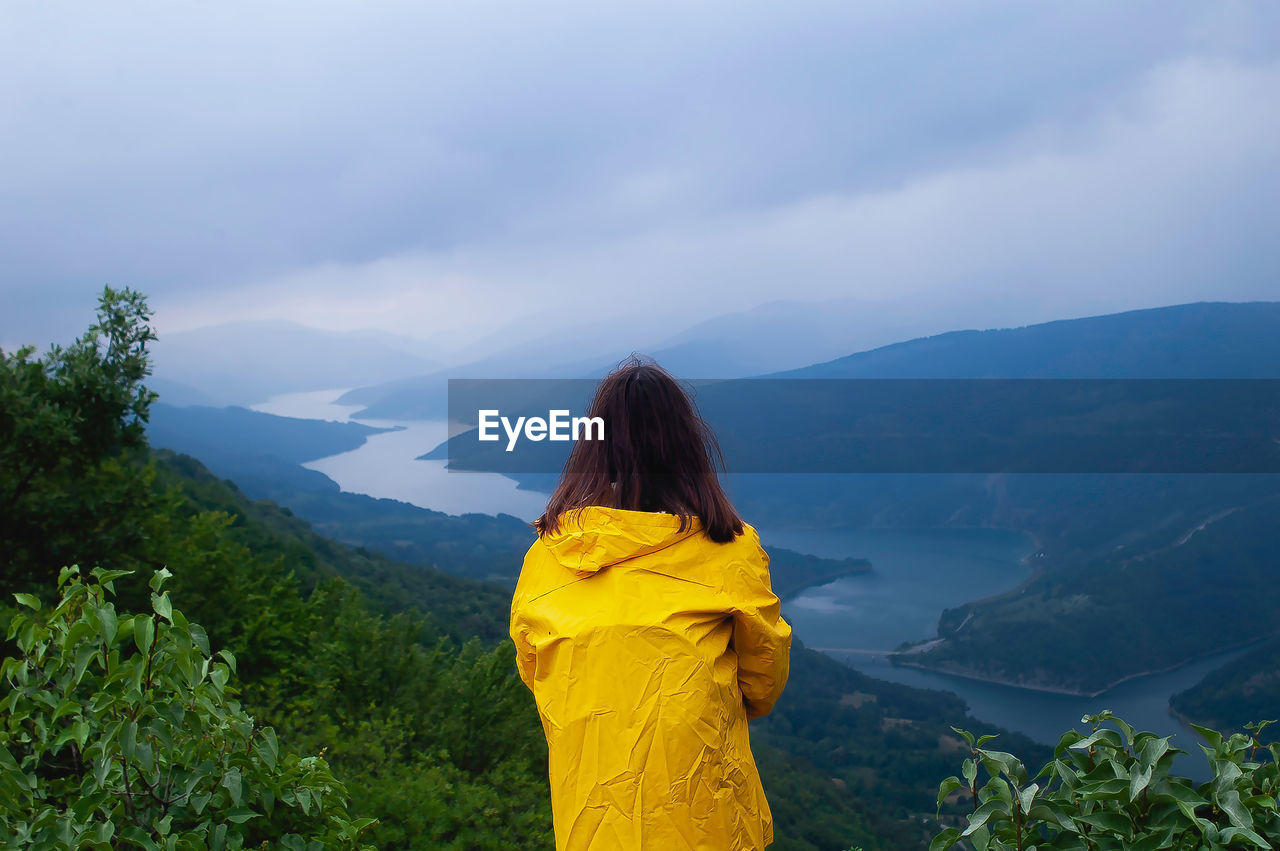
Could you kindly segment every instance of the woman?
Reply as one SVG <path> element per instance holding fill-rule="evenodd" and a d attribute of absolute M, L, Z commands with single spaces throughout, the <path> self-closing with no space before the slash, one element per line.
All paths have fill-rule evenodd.
<path fill-rule="evenodd" d="M 679 385 L 661 368 L 632 358 L 600 383 L 588 415 L 605 420 L 605 440 L 577 441 L 543 516 L 534 524 L 540 535 L 528 551 L 513 599 L 510 625 L 520 676 L 534 694 L 549 747 L 549 773 L 557 849 L 609 851 L 760 849 L 773 841 L 772 818 L 749 745 L 747 721 L 769 713 L 787 680 L 791 630 L 770 587 L 767 558 L 755 529 L 741 520 L 720 486 L 711 458 L 720 456 L 715 439 Z"/>

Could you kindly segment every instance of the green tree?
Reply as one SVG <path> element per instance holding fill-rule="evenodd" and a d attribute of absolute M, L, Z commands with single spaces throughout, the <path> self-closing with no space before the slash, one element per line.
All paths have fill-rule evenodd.
<path fill-rule="evenodd" d="M 133 290 L 105 288 L 100 297 L 96 323 L 70 346 L 53 345 L 44 357 L 35 357 L 35 347 L 25 345 L 12 354 L 0 350 L 0 583 L 45 593 L 62 565 L 79 562 L 118 568 L 143 539 L 141 520 L 150 512 L 152 469 L 144 462 L 146 446 L 144 429 L 150 405 L 156 396 L 141 383 L 150 370 L 146 345 L 157 338 L 148 323 L 151 315 L 144 297 Z"/>
<path fill-rule="evenodd" d="M 212 654 L 204 630 L 175 609 L 163 585 L 169 574 L 162 569 L 151 578 L 151 614 L 119 614 L 109 598 L 123 572 L 95 569 L 87 584 L 73 566 L 60 572 L 58 603 L 46 608 L 31 594 L 14 595 L 24 608 L 12 617 L 7 634 L 20 651 L 0 664 L 0 675 L 10 689 L 0 704 L 0 821 L 9 847 L 63 848 L 234 849 L 257 845 L 292 849 L 355 848 L 374 819 L 352 820 L 347 813 L 346 791 L 321 757 L 283 753 L 272 728 L 257 725 L 234 698 L 235 656 L 225 650 Z"/>

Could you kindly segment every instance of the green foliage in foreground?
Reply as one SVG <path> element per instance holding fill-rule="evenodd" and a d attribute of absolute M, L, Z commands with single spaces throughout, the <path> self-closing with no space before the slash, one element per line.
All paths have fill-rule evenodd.
<path fill-rule="evenodd" d="M 7 638 L 15 642 L 19 653 L 0 662 L 0 673 L 10 690 L 0 702 L 0 819 L 9 847 L 65 848 L 236 849 L 258 844 L 288 849 L 353 848 L 375 819 L 352 819 L 347 812 L 346 791 L 321 757 L 282 753 L 273 728 L 258 725 L 233 698 L 236 657 L 225 651 L 212 654 L 205 631 L 174 608 L 163 586 L 168 571 L 157 572 L 150 581 L 153 614 L 120 614 L 108 598 L 125 572 L 94 569 L 92 582 L 84 583 L 76 566 L 61 571 L 58 603 L 49 609 L 28 593 L 14 595 L 23 608 L 10 619 Z"/>
<path fill-rule="evenodd" d="M 1280 768 L 1280 744 L 1262 745 L 1255 735 L 1272 722 L 1250 725 L 1251 733 L 1225 737 L 1205 727 L 1195 727 L 1208 743 L 1201 746 L 1214 773 L 1211 779 L 1197 787 L 1190 780 L 1169 773 L 1178 749 L 1170 747 L 1170 738 L 1140 731 L 1106 712 L 1081 719 L 1093 726 L 1089 736 L 1071 729 L 1061 737 L 1052 760 L 1032 778 L 1014 755 L 984 748 L 992 736 L 975 737 L 959 729 L 972 754 L 963 764 L 963 779 L 949 776 L 938 788 L 938 812 L 968 809 L 969 815 L 954 817 L 961 824 L 943 829 L 929 848 L 1016 849 L 1082 849 L 1144 851 L 1171 849 L 1280 848 Z M 979 786 L 980 770 L 988 779 Z"/>

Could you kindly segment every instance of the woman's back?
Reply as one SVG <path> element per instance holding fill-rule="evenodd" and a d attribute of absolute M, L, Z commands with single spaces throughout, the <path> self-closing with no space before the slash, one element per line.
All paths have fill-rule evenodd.
<path fill-rule="evenodd" d="M 772 841 L 772 820 L 749 747 L 747 720 L 767 713 L 786 683 L 790 630 L 769 587 L 768 561 L 751 526 L 727 544 L 710 541 L 696 516 L 683 532 L 676 515 L 591 506 L 569 512 L 557 529 L 541 536 L 528 551 L 512 604 L 511 634 L 516 643 L 520 674 L 535 696 L 548 742 L 552 799 L 558 849 L 756 849 Z"/>

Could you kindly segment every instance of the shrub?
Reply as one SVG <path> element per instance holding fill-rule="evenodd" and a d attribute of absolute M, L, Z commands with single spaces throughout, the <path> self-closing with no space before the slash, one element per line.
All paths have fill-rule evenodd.
<path fill-rule="evenodd" d="M 170 574 L 163 569 L 150 579 L 152 614 L 120 615 L 109 598 L 123 571 L 92 570 L 92 581 L 84 582 L 77 567 L 63 568 L 58 580 L 59 600 L 49 609 L 28 593 L 14 595 L 23 608 L 9 621 L 8 640 L 16 643 L 17 654 L 0 662 L 0 678 L 9 689 L 0 702 L 0 826 L 9 847 L 61 849 L 135 847 L 149 849 L 234 849 L 257 845 L 292 849 L 355 848 L 373 819 L 351 820 L 346 811 L 346 791 L 321 756 L 283 755 L 273 729 L 257 725 L 234 698 L 235 657 L 226 650 L 212 654 L 204 630 L 174 609 L 163 584 Z"/>
<path fill-rule="evenodd" d="M 968 744 L 972 755 L 963 762 L 962 779 L 950 776 L 939 785 L 938 810 L 956 794 L 970 813 L 955 820 L 968 824 L 944 828 L 931 843 L 930 850 L 960 847 L 978 849 L 1131 849 L 1137 851 L 1164 849 L 1280 848 L 1280 817 L 1277 803 L 1280 744 L 1262 745 L 1256 736 L 1271 722 L 1249 725 L 1250 735 L 1235 734 L 1227 738 L 1208 728 L 1195 727 L 1208 744 L 1200 746 L 1212 767 L 1213 778 L 1197 786 L 1188 779 L 1169 773 L 1178 749 L 1170 746 L 1170 738 L 1139 731 L 1107 711 L 1081 719 L 1093 727 L 1089 735 L 1073 730 L 1063 733 L 1052 760 L 1032 778 L 1015 756 L 983 747 L 991 738 L 956 729 Z M 979 787 L 979 770 L 988 778 Z"/>

